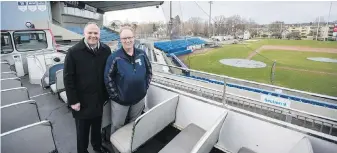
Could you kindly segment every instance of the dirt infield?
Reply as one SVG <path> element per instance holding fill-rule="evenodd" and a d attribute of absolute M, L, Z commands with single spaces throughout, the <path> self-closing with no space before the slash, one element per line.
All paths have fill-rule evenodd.
<path fill-rule="evenodd" d="M 264 45 L 262 46 L 250 54 L 246 59 L 250 59 L 256 55 L 258 53 L 263 50 L 287 50 L 294 51 L 309 52 L 313 52 L 330 53 L 336 53 L 337 55 L 337 49 L 333 48 L 313 48 L 309 47 L 295 46 L 282 46 L 268 45 Z"/>

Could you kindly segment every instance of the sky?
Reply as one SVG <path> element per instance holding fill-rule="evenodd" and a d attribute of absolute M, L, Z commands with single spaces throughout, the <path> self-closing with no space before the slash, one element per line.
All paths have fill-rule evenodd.
<path fill-rule="evenodd" d="M 227 17 L 237 14 L 247 19 L 250 18 L 260 24 L 267 24 L 277 20 L 287 23 L 291 23 L 312 22 L 320 16 L 324 18 L 326 22 L 329 16 L 330 2 L 328 1 L 263 1 L 256 2 L 252 1 L 237 1 L 239 2 L 231 1 L 215 1 L 212 5 L 212 17 L 223 15 Z M 135 22 L 145 22 L 168 21 L 169 17 L 169 2 L 165 1 L 158 9 L 155 6 L 125 10 L 110 12 L 106 12 L 104 16 L 107 21 L 111 21 L 115 20 Z M 172 16 L 179 15 L 181 19 L 185 21 L 192 17 L 199 17 L 208 21 L 209 8 L 210 6 L 207 1 L 172 1 Z M 337 20 L 337 1 L 333 1 L 331 6 L 330 21 L 334 21 Z"/>

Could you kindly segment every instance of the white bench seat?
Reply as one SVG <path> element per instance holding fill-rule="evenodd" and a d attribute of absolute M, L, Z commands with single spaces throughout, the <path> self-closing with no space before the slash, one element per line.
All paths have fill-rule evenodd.
<path fill-rule="evenodd" d="M 53 93 L 57 93 L 56 84 L 52 84 L 51 86 L 50 84 L 50 89 L 51 89 Z"/>
<path fill-rule="evenodd" d="M 128 124 L 119 129 L 111 135 L 110 140 L 113 146 L 117 149 L 122 153 L 130 153 L 135 151 L 142 145 L 162 130 L 170 124 L 174 122 L 176 115 L 176 109 L 179 97 L 180 96 L 175 96 L 157 105 L 136 119 L 135 121 Z"/>
<path fill-rule="evenodd" d="M 159 153 L 187 153 L 191 152 L 196 143 L 198 142 L 205 133 L 206 131 L 200 127 L 192 123 L 185 128 L 173 139 L 162 149 L 161 149 Z"/>
<path fill-rule="evenodd" d="M 256 152 L 248 148 L 244 147 L 240 148 L 241 149 L 237 152 L 240 153 L 256 153 Z"/>
<path fill-rule="evenodd" d="M 65 91 L 64 91 L 60 93 L 60 97 L 66 104 L 67 102 L 67 96 Z"/>
<path fill-rule="evenodd" d="M 115 146 L 119 151 L 123 153 L 127 153 L 131 152 L 131 147 L 130 149 L 131 144 L 132 132 L 134 124 L 134 122 L 132 122 L 126 125 L 122 128 L 114 133 L 114 136 L 111 137 L 110 140 L 112 144 L 120 144 Z"/>

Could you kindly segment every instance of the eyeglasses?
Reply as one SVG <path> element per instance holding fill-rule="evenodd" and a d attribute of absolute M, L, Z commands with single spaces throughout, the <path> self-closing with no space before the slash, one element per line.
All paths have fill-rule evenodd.
<path fill-rule="evenodd" d="M 125 37 L 120 39 L 124 41 L 128 40 L 131 40 L 135 37 L 133 36 L 131 37 Z"/>

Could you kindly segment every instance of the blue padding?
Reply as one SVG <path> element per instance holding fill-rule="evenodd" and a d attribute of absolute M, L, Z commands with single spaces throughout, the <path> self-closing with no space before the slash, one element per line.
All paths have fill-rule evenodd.
<path fill-rule="evenodd" d="M 62 69 L 64 68 L 64 64 L 62 63 L 60 64 L 56 64 L 49 68 L 49 85 L 55 84 L 56 80 L 56 73 L 57 71 Z"/>
<path fill-rule="evenodd" d="M 287 95 L 273 92 L 260 89 L 241 85 L 226 83 L 226 86 L 249 91 L 267 95 L 271 95 L 277 97 L 279 97 L 295 101 L 309 104 L 318 106 L 325 107 L 333 109 L 337 109 L 337 105 L 325 103 L 320 101 L 309 99 L 304 98 L 295 96 Z M 225 84 L 221 81 L 213 80 L 205 78 L 194 76 L 189 75 L 188 77 L 195 79 L 213 83 L 223 85 Z"/>
<path fill-rule="evenodd" d="M 166 53 L 173 53 L 182 51 L 186 50 L 188 46 L 197 45 L 205 44 L 207 42 L 197 38 L 188 38 L 186 39 L 180 39 L 168 41 L 155 42 L 154 44 L 155 48 L 159 49 L 165 52 Z"/>

